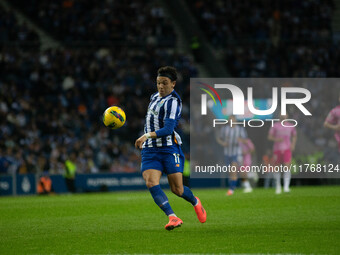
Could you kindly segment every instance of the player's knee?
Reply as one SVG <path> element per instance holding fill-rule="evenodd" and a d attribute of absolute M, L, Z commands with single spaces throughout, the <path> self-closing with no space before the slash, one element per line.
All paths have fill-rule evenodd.
<path fill-rule="evenodd" d="M 145 182 L 146 180 L 146 185 L 148 189 L 149 189 L 159 184 L 157 181 L 150 179 L 146 179 Z"/>
<path fill-rule="evenodd" d="M 171 190 L 175 195 L 180 196 L 182 195 L 184 191 L 183 187 L 179 186 L 173 186 L 172 185 Z"/>

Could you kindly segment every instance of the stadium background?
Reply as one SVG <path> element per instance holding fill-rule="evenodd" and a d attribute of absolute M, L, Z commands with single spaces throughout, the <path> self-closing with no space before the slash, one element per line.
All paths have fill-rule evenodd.
<path fill-rule="evenodd" d="M 134 141 L 142 134 L 145 112 L 150 96 L 155 90 L 155 74 L 160 65 L 174 65 L 180 73 L 176 88 L 183 100 L 182 118 L 180 124 L 185 153 L 189 153 L 190 126 L 189 105 L 190 77 L 340 77 L 340 0 L 267 0 L 248 1 L 244 0 L 213 1 L 207 0 L 140 1 L 48 0 L 2 0 L 0 5 L 0 195 L 16 193 L 23 194 L 35 194 L 38 178 L 44 173 L 56 178 L 53 182 L 64 192 L 65 162 L 75 155 L 76 172 L 90 178 L 96 174 L 102 178 L 111 178 L 109 183 L 128 183 L 123 187 L 111 189 L 144 189 L 139 176 L 140 153 L 134 147 Z M 339 162 L 335 140 L 331 131 L 319 127 L 320 121 L 313 119 L 302 124 L 299 136 L 301 162 Z M 127 121 L 124 127 L 115 132 L 102 126 L 101 115 L 109 105 L 119 105 L 126 111 Z M 323 117 L 338 104 L 338 91 L 325 90 L 318 93 L 318 98 L 313 98 L 312 111 Z M 301 180 L 292 184 L 335 184 L 338 180 Z M 196 180 L 195 187 L 212 186 L 218 187 L 225 185 L 219 181 L 207 184 Z M 338 205 L 337 197 L 329 202 Z M 339 194 L 339 190 L 335 188 L 331 193 Z M 99 189 L 108 190 L 102 184 Z M 27 196 L 22 201 L 30 201 Z"/>
<path fill-rule="evenodd" d="M 184 140 L 183 151 L 189 153 L 189 77 L 338 77 L 340 72 L 339 21 L 334 1 L 136 1 L 105 1 L 98 3 L 94 1 L 25 1 L 1 1 L 0 39 L 1 45 L 0 65 L 1 87 L 0 113 L 1 117 L 0 174 L 33 173 L 65 174 L 65 161 L 74 153 L 76 157 L 77 173 L 130 173 L 139 171 L 140 155 L 133 145 L 135 139 L 141 135 L 149 95 L 155 91 L 154 81 L 157 68 L 163 65 L 173 65 L 178 69 L 180 76 L 176 89 L 183 98 L 183 116 L 180 124 Z M 306 145 L 301 154 L 308 155 L 320 150 L 328 161 L 336 161 L 336 146 L 332 132 L 318 126 L 323 120 L 312 119 L 302 124 L 299 144 Z M 101 114 L 109 105 L 120 105 L 127 113 L 127 122 L 124 128 L 113 132 L 101 124 Z M 322 91 L 311 106 L 314 113 L 323 118 L 338 102 L 336 93 L 330 89 Z"/>

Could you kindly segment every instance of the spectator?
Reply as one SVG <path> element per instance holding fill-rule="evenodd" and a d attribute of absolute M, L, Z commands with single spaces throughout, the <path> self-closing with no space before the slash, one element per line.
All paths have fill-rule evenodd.
<path fill-rule="evenodd" d="M 49 176 L 47 172 L 44 172 L 42 176 L 39 179 L 39 181 L 37 187 L 37 193 L 40 194 L 49 194 L 53 191 L 52 188 L 52 181 Z"/>
<path fill-rule="evenodd" d="M 75 182 L 75 178 L 77 170 L 77 167 L 76 162 L 77 156 L 75 152 L 72 152 L 69 158 L 65 162 L 65 174 L 64 176 L 66 185 L 69 192 L 74 193 L 76 192 Z"/>

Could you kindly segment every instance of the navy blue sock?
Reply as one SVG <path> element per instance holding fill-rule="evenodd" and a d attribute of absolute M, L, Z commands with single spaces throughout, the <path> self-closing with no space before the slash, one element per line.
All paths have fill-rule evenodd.
<path fill-rule="evenodd" d="M 149 189 L 149 190 L 155 202 L 165 213 L 168 217 L 170 214 L 174 214 L 174 213 L 168 201 L 168 199 L 164 192 L 162 190 L 160 186 L 161 185 L 157 185 L 150 188 Z"/>
<path fill-rule="evenodd" d="M 188 186 L 183 186 L 184 190 L 183 194 L 180 196 L 189 202 L 193 205 L 196 205 L 197 201 L 197 200 L 190 189 L 191 188 L 186 187 Z"/>
<path fill-rule="evenodd" d="M 229 189 L 234 190 L 236 188 L 237 184 L 237 180 L 229 180 Z"/>

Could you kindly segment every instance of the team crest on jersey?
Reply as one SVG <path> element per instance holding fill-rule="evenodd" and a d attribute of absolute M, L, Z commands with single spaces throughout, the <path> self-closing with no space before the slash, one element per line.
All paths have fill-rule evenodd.
<path fill-rule="evenodd" d="M 163 100 L 165 99 L 161 100 L 158 104 L 159 108 L 160 107 L 164 104 L 165 100 Z"/>

